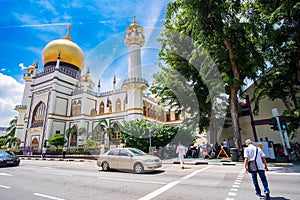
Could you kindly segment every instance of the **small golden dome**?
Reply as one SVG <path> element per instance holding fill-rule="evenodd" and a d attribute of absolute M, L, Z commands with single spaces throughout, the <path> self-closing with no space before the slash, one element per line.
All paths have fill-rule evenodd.
<path fill-rule="evenodd" d="M 57 61 L 57 58 L 59 52 L 60 54 L 60 61 L 74 65 L 80 69 L 81 70 L 83 69 L 84 65 L 84 59 L 85 61 L 84 55 L 80 47 L 71 40 L 69 35 L 70 29 L 70 25 L 68 29 L 69 30 L 67 36 L 64 38 L 56 40 L 54 40 L 47 44 L 43 51 L 42 60 L 44 65 L 45 64 L 49 62 L 53 62 Z"/>

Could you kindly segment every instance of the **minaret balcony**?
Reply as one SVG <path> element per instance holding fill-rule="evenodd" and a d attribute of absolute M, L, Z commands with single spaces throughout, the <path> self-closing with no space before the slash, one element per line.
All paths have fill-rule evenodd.
<path fill-rule="evenodd" d="M 16 105 L 15 108 L 15 110 L 19 112 L 26 111 L 27 107 L 26 105 Z"/>
<path fill-rule="evenodd" d="M 149 84 L 147 80 L 143 78 L 135 77 L 131 77 L 133 78 L 127 78 L 123 81 L 123 85 L 127 84 L 136 83 L 143 84 L 149 86 Z"/>

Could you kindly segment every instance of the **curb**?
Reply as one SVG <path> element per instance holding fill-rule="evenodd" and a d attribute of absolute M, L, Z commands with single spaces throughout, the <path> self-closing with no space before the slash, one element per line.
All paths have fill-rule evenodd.
<path fill-rule="evenodd" d="M 219 165 L 230 166 L 234 166 L 237 164 L 234 162 L 227 161 L 225 162 L 226 161 L 215 162 L 199 161 L 194 161 L 192 162 L 184 162 L 185 165 Z M 174 161 L 173 164 L 180 164 L 180 162 L 178 161 Z"/>
<path fill-rule="evenodd" d="M 20 157 L 21 160 L 34 160 L 49 161 L 58 161 L 73 162 L 93 162 L 93 160 L 77 159 L 71 159 L 55 158 L 36 158 L 24 157 Z"/>

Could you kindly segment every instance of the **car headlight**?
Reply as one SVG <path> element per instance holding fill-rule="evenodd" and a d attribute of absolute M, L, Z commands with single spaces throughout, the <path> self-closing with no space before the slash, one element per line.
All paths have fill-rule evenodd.
<path fill-rule="evenodd" d="M 145 159 L 145 163 L 153 163 L 155 161 L 151 159 L 147 159 L 146 161 Z"/>

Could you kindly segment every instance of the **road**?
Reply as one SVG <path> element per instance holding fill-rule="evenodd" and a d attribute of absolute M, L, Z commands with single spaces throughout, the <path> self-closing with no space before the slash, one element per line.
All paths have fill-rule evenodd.
<path fill-rule="evenodd" d="M 250 175 L 244 173 L 241 164 L 235 165 L 190 165 L 185 167 L 185 169 L 180 169 L 179 165 L 171 164 L 164 164 L 163 167 L 151 173 L 141 174 L 135 174 L 128 172 L 113 171 L 109 172 L 103 172 L 96 165 L 96 161 L 83 162 L 46 161 L 27 160 L 22 160 L 20 167 L 12 167 L 0 168 L 0 200 L 13 200 L 17 199 L 28 200 L 45 200 L 49 199 L 62 200 L 94 200 L 109 199 L 136 200 L 156 199 L 158 200 L 179 199 L 183 200 L 188 199 L 198 200 L 202 199 L 239 200 L 245 200 L 260 199 L 255 197 Z M 270 171 L 267 174 L 271 191 L 272 200 L 300 199 L 299 187 L 300 179 L 300 171 L 299 166 L 279 166 L 275 167 L 270 167 Z"/>

